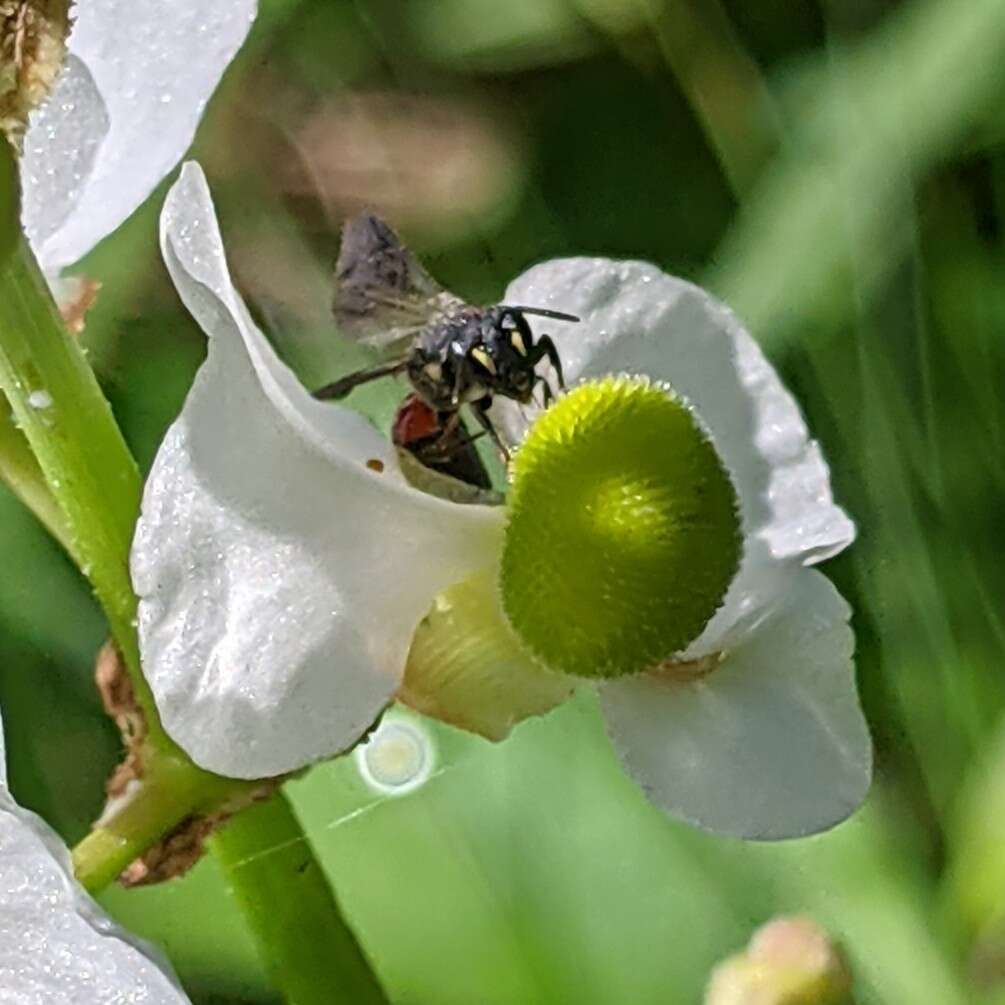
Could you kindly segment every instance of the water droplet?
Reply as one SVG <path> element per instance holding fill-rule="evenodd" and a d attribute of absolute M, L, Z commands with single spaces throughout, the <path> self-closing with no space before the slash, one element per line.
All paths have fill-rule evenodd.
<path fill-rule="evenodd" d="M 53 399 L 50 393 L 44 390 L 34 390 L 28 396 L 28 403 L 32 408 L 40 410 L 49 409 L 53 404 Z"/>
<path fill-rule="evenodd" d="M 364 781 L 371 788 L 384 794 L 399 795 L 412 791 L 424 784 L 430 776 L 434 760 L 434 748 L 432 738 L 419 724 L 403 718 L 396 717 L 384 720 L 368 741 L 356 749 L 357 767 Z"/>

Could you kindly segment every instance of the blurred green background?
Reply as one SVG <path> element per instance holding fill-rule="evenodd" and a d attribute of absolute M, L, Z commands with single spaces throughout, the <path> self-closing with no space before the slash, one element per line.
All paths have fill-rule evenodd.
<path fill-rule="evenodd" d="M 379 801 L 363 797 L 351 761 L 321 766 L 287 789 L 369 956 L 399 1005 L 672 1005 L 698 1002 L 710 969 L 775 913 L 808 912 L 843 941 L 855 966 L 857 1002 L 908 1005 L 1005 1002 L 1005 680 L 1003 653 L 1005 426 L 1005 2 L 971 0 L 263 0 L 260 20 L 209 108 L 195 148 L 213 186 L 234 272 L 283 354 L 313 387 L 347 365 L 328 323 L 329 276 L 342 218 L 365 204 L 390 218 L 444 284 L 474 301 L 493 301 L 513 274 L 543 257 L 585 253 L 643 258 L 712 287 L 745 318 L 796 392 L 831 463 L 836 494 L 858 521 L 860 541 L 825 569 L 854 604 L 860 688 L 877 744 L 877 779 L 868 805 L 852 820 L 824 836 L 767 847 L 711 838 L 666 819 L 620 773 L 589 700 L 524 725 L 501 747 L 444 734 L 443 771 L 415 794 Z M 10 495 L 0 490 L 0 688 L 14 794 L 75 842 L 97 812 L 118 745 L 90 683 L 104 622 L 80 576 Z M 83 264 L 104 285 L 82 336 L 134 451 L 147 466 L 204 353 L 204 341 L 172 293 L 155 244 L 161 191 Z M 166 950 L 196 1003 L 276 1002 L 217 864 L 209 857 L 181 882 L 102 896 L 113 915 Z M 394 392 L 376 387 L 359 398 L 372 415 L 386 418 Z"/>

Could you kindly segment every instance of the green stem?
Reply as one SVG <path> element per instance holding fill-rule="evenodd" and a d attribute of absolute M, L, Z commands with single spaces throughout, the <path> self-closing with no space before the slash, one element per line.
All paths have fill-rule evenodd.
<path fill-rule="evenodd" d="M 74 543 L 62 512 L 49 490 L 38 464 L 24 436 L 18 429 L 11 415 L 0 407 L 0 478 L 12 492 L 34 515 L 75 561 L 80 566 L 80 561 L 74 550 Z"/>
<path fill-rule="evenodd" d="M 0 132 L 0 263 L 4 263 L 13 252 L 16 246 L 20 229 L 20 194 L 17 164 L 13 150 L 4 135 Z"/>
<path fill-rule="evenodd" d="M 289 1005 L 386 1005 L 388 1000 L 339 907 L 290 804 L 281 792 L 271 799 L 244 810 L 211 839 L 213 850 L 254 934 L 272 980 Z"/>
<path fill-rule="evenodd" d="M 140 500 L 141 478 L 109 407 L 79 345 L 66 330 L 28 245 L 23 238 L 0 268 L 0 384 L 51 493 L 63 514 L 68 549 L 91 582 L 109 621 L 110 629 L 127 663 L 139 703 L 147 717 L 154 744 L 173 747 L 161 730 L 150 692 L 140 671 L 135 627 L 136 601 L 128 575 L 128 553 Z"/>
<path fill-rule="evenodd" d="M 75 560 L 70 533 L 62 513 L 49 491 L 42 473 L 24 437 L 18 430 L 12 416 L 6 408 L 0 408 L 0 478 L 60 543 Z M 20 221 L 19 191 L 16 162 L 11 147 L 0 133 L 0 265 L 6 266 L 8 261 L 16 252 L 19 243 Z"/>
<path fill-rule="evenodd" d="M 160 753 L 146 759 L 146 770 L 133 793 L 122 798 L 119 804 L 73 850 L 74 871 L 79 882 L 92 893 L 96 893 L 115 880 L 130 863 L 187 817 L 212 811 L 222 803 L 235 798 L 255 787 L 256 783 L 238 782 L 202 772 L 187 761 Z"/>
<path fill-rule="evenodd" d="M 734 193 L 745 193 L 779 144 L 779 126 L 772 97 L 757 65 L 745 50 L 719 0 L 651 0 L 652 28 L 663 56 L 696 114 Z"/>

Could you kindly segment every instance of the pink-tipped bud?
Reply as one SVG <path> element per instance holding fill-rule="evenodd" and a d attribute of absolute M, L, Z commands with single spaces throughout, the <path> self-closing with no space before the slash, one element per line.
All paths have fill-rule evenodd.
<path fill-rule="evenodd" d="M 815 922 L 805 917 L 782 917 L 769 922 L 755 932 L 744 952 L 726 960 L 713 971 L 705 996 L 705 1005 L 839 1005 L 847 1000 L 851 990 L 851 977 L 847 962 L 841 950 Z"/>

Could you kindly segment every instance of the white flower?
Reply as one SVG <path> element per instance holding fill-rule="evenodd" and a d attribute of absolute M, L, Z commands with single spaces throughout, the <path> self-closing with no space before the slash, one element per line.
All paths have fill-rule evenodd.
<path fill-rule="evenodd" d="M 182 1005 L 188 1001 L 166 963 L 157 959 L 151 948 L 117 928 L 73 878 L 68 851 L 54 832 L 39 817 L 17 805 L 6 786 L 2 742 L 0 738 L 0 990 L 0 999 L 27 1005 L 111 1005 L 132 1000 L 150 1005 Z"/>
<path fill-rule="evenodd" d="M 48 100 L 30 118 L 21 165 L 24 227 L 44 271 L 54 273 L 78 259 L 121 224 L 142 202 L 188 148 L 206 104 L 224 70 L 244 40 L 256 13 L 256 0 L 171 0 L 80 0 L 74 7 L 66 64 Z"/>
<path fill-rule="evenodd" d="M 139 621 L 145 668 L 165 727 L 198 764 L 224 775 L 251 778 L 281 774 L 348 748 L 371 725 L 398 685 L 413 631 L 439 591 L 493 561 L 502 533 L 502 514 L 492 507 L 454 505 L 412 489 L 400 473 L 394 450 L 359 414 L 313 400 L 257 330 L 231 283 L 208 189 L 199 166 L 189 163 L 167 197 L 160 234 L 166 263 L 183 300 L 210 337 L 209 351 L 179 418 L 167 433 L 148 481 L 132 555 L 133 582 L 141 601 Z"/>
<path fill-rule="evenodd" d="M 599 684 L 601 706 L 612 742 L 625 766 L 655 804 L 697 826 L 742 837 L 775 838 L 818 832 L 844 819 L 864 798 L 871 776 L 871 742 L 856 696 L 849 606 L 824 575 L 806 567 L 839 553 L 854 539 L 854 525 L 832 500 L 828 469 L 793 400 L 750 335 L 728 309 L 699 288 L 643 263 L 571 258 L 535 266 L 509 285 L 504 301 L 558 308 L 580 316 L 585 322 L 554 337 L 569 383 L 613 372 L 643 374 L 665 382 L 694 405 L 732 477 L 739 496 L 744 539 L 744 558 L 720 609 L 684 655 L 687 660 L 723 654 L 714 671 L 685 684 L 646 674 Z M 507 410 L 511 435 L 521 435 L 515 409 Z"/>
<path fill-rule="evenodd" d="M 132 557 L 145 670 L 167 729 L 198 763 L 222 774 L 251 777 L 288 771 L 351 746 L 396 691 L 416 625 L 443 589 L 497 565 L 502 540 L 504 508 L 452 504 L 408 487 L 390 445 L 353 411 L 313 400 L 258 332 L 231 284 L 208 190 L 198 166 L 189 164 L 169 195 L 162 218 L 163 253 L 182 298 L 210 337 L 209 357 L 161 449 L 148 482 Z M 669 384 L 692 402 L 732 477 L 741 505 L 745 557 L 721 608 L 683 657 L 715 669 L 692 680 L 642 674 L 597 685 L 609 731 L 626 768 L 659 806 L 699 826 L 745 837 L 781 837 L 821 830 L 848 815 L 865 795 L 870 775 L 870 743 L 855 693 L 848 606 L 821 574 L 805 568 L 850 544 L 855 528 L 832 500 L 826 466 L 795 405 L 751 338 L 729 312 L 701 289 L 640 263 L 570 258 L 535 267 L 511 284 L 504 301 L 559 309 L 579 315 L 583 322 L 554 335 L 570 382 L 611 372 L 646 375 Z M 511 408 L 508 428 L 519 438 L 521 417 Z"/>

